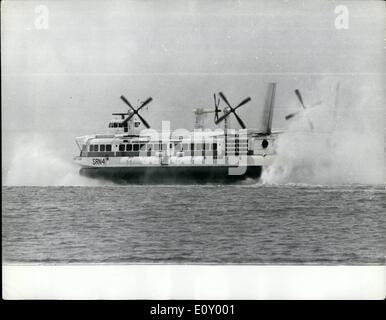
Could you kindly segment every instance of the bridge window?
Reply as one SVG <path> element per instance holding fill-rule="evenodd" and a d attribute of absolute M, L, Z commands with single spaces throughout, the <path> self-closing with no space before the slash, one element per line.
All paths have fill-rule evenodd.
<path fill-rule="evenodd" d="M 137 144 L 133 144 L 133 151 L 138 151 L 139 149 L 139 145 Z"/>
<path fill-rule="evenodd" d="M 125 145 L 124 144 L 120 144 L 119 147 L 119 151 L 123 152 L 124 150 L 125 152 Z"/>
<path fill-rule="evenodd" d="M 105 145 L 100 145 L 100 151 L 103 152 L 105 151 Z"/>
<path fill-rule="evenodd" d="M 126 151 L 132 151 L 132 144 L 127 144 L 126 147 Z"/>
<path fill-rule="evenodd" d="M 111 152 L 112 151 L 112 147 L 109 143 L 107 146 L 106 144 L 106 150 L 107 152 Z"/>
<path fill-rule="evenodd" d="M 94 145 L 94 151 L 97 152 L 98 150 L 99 145 L 98 147 L 98 145 Z"/>
<path fill-rule="evenodd" d="M 154 145 L 150 143 L 148 144 L 147 145 L 147 151 L 151 151 L 153 146 Z"/>
<path fill-rule="evenodd" d="M 90 152 L 93 152 L 94 150 L 94 145 L 90 144 L 92 145 L 89 145 Z"/>
<path fill-rule="evenodd" d="M 139 150 L 146 150 L 146 145 L 144 144 L 140 144 L 139 148 L 141 149 Z"/>

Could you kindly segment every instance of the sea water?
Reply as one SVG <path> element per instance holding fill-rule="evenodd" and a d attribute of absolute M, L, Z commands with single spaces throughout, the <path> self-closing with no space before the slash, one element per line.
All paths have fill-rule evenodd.
<path fill-rule="evenodd" d="M 2 218 L 2 236 L 3 262 L 10 263 L 220 263 L 280 264 L 385 264 L 386 246 L 385 196 L 384 185 L 336 185 L 332 186 L 297 184 L 266 184 L 251 181 L 234 185 L 170 185 L 166 186 L 158 185 L 32 187 L 2 187 Z"/>

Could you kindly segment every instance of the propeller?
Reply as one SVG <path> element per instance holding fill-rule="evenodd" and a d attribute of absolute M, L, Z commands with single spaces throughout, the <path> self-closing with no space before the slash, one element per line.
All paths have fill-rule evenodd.
<path fill-rule="evenodd" d="M 123 115 L 128 115 L 128 117 L 122 121 L 122 123 L 123 125 L 127 123 L 134 115 L 137 115 L 138 117 L 147 128 L 150 128 L 150 125 L 148 123 L 139 113 L 140 110 L 152 101 L 152 98 L 150 97 L 143 102 L 142 103 L 137 109 L 134 108 L 126 98 L 122 95 L 120 96 L 121 100 L 123 100 L 129 107 L 132 111 L 128 110 L 129 111 L 125 114 Z M 123 114 L 118 114 L 121 115 Z"/>
<path fill-rule="evenodd" d="M 294 117 L 308 109 L 315 107 L 323 103 L 321 102 L 323 101 L 319 101 L 308 107 L 305 105 L 301 94 L 299 90 L 297 88 L 294 92 L 298 99 L 303 109 L 303 110 L 288 114 L 289 115 L 285 116 L 285 120 L 288 120 Z M 314 126 L 310 119 L 307 117 L 308 122 L 311 129 L 312 131 L 314 128 Z"/>
<path fill-rule="evenodd" d="M 232 113 L 236 118 L 241 127 L 245 130 L 246 126 L 245 124 L 235 111 L 242 106 L 250 101 L 251 99 L 252 98 L 248 97 L 242 101 L 234 108 L 231 105 L 225 96 L 221 91 L 219 94 L 220 96 L 228 106 L 228 109 L 227 109 L 225 114 L 215 121 L 216 124 L 218 124 L 226 118 Z"/>
<path fill-rule="evenodd" d="M 214 96 L 215 112 L 215 122 L 218 121 L 219 117 L 219 113 L 223 110 L 219 109 L 220 99 L 218 99 L 217 100 L 216 95 L 214 92 Z"/>

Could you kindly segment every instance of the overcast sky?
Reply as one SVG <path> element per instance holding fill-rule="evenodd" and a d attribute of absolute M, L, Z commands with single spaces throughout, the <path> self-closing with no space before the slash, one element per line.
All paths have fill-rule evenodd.
<path fill-rule="evenodd" d="M 23 134 L 39 133 L 57 145 L 57 152 L 70 160 L 78 151 L 74 141 L 75 136 L 104 132 L 112 112 L 126 111 L 126 107 L 119 98 L 122 93 L 132 102 L 152 96 L 154 100 L 143 115 L 154 128 L 159 128 L 162 120 L 171 119 L 173 128 L 192 128 L 194 119 L 191 110 L 195 107 L 213 107 L 213 92 L 223 91 L 232 103 L 236 104 L 248 95 L 253 99 L 238 112 L 249 127 L 260 127 L 261 110 L 267 83 L 273 81 L 278 82 L 274 127 L 285 127 L 284 115 L 299 108 L 293 90 L 299 88 L 309 103 L 322 99 L 328 102 L 336 82 L 342 82 L 342 93 L 347 104 L 356 99 L 360 88 L 367 87 L 371 93 L 367 108 L 379 113 L 384 109 L 385 35 L 385 7 L 383 1 L 216 1 L 8 1 L 2 2 L 2 104 L 3 158 L 5 167 L 15 138 Z M 345 4 L 349 11 L 349 29 L 337 30 L 334 23 L 337 16 L 334 10 L 338 4 Z M 37 29 L 35 23 L 40 14 L 35 12 L 37 5 L 44 5 L 48 10 L 48 29 Z"/>

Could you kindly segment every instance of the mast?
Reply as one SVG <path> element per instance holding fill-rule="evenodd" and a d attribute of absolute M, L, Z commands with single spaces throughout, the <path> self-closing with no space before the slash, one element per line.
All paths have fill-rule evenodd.
<path fill-rule="evenodd" d="M 225 163 L 228 164 L 228 159 L 227 154 L 228 154 L 227 150 L 228 146 L 227 138 L 228 124 L 228 118 L 225 118 L 224 121 L 224 135 L 225 151 Z"/>

